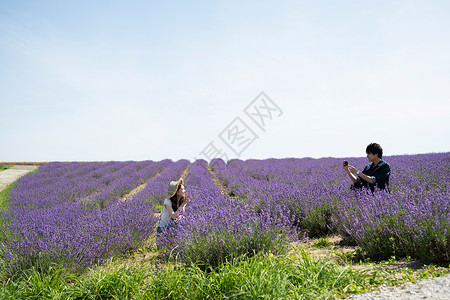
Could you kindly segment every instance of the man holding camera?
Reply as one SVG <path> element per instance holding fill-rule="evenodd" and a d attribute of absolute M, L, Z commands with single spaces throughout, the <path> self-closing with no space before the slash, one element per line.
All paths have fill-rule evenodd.
<path fill-rule="evenodd" d="M 363 187 L 370 188 L 371 191 L 374 192 L 375 186 L 380 189 L 385 189 L 389 191 L 389 179 L 391 170 L 390 165 L 383 160 L 382 159 L 383 150 L 379 144 L 375 143 L 372 143 L 367 146 L 366 151 L 367 156 L 369 163 L 362 172 L 358 171 L 354 166 L 348 165 L 347 161 L 343 161 L 343 168 L 347 173 L 353 183 L 352 189 L 358 189 Z"/>

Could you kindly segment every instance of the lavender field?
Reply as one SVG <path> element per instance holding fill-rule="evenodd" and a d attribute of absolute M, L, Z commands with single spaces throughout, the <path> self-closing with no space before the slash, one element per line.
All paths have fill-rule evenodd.
<path fill-rule="evenodd" d="M 51 266 L 57 266 L 78 274 L 107 260 L 133 251 L 154 240 L 156 224 L 169 181 L 184 176 L 186 188 L 192 197 L 182 222 L 164 233 L 158 245 L 159 255 L 164 259 L 174 257 L 187 263 L 215 266 L 228 259 L 265 253 L 282 254 L 288 252 L 293 243 L 300 243 L 308 238 L 337 234 L 341 235 L 346 243 L 359 246 L 365 254 L 375 260 L 395 257 L 409 257 L 429 262 L 450 262 L 450 153 L 385 157 L 392 167 L 390 192 L 382 191 L 371 192 L 350 190 L 350 183 L 341 166 L 342 159 L 332 158 L 295 158 L 255 160 L 205 161 L 172 160 L 134 162 L 50 163 L 41 166 L 37 172 L 26 175 L 15 183 L 8 196 L 8 208 L 0 214 L 0 266 L 3 277 L 32 268 L 45 269 Z M 367 158 L 344 158 L 361 169 L 367 164 Z"/>

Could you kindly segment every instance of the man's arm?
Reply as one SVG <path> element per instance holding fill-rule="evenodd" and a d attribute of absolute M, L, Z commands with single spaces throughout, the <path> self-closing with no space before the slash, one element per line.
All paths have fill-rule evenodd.
<path fill-rule="evenodd" d="M 357 175 L 360 177 L 364 180 L 370 183 L 371 184 L 373 184 L 374 183 L 373 178 L 372 176 L 369 176 L 361 172 Z"/>
<path fill-rule="evenodd" d="M 362 173 L 363 172 L 359 172 L 359 174 L 355 174 L 359 171 L 354 167 L 352 166 L 348 166 L 349 175 L 353 175 L 351 176 L 355 178 L 355 181 L 352 182 L 355 182 L 356 180 L 356 176 L 358 176 L 362 179 L 370 183 L 371 184 L 373 184 L 375 181 L 373 177 Z"/>

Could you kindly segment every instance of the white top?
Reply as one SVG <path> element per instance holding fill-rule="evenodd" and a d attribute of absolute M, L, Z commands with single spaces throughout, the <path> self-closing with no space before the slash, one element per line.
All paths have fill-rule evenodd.
<path fill-rule="evenodd" d="M 166 198 L 164 201 L 163 208 L 162 206 L 161 212 L 161 216 L 160 220 L 158 224 L 158 227 L 167 227 L 170 223 L 172 219 L 168 211 L 165 206 L 165 205 L 172 206 L 172 203 L 170 199 Z"/>

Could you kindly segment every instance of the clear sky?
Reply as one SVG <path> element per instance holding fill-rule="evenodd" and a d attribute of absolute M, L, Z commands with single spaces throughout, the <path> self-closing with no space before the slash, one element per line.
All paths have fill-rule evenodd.
<path fill-rule="evenodd" d="M 450 151 L 450 1 L 32 1 L 0 1 L 0 161 L 64 161 L 192 159 L 213 156 L 212 145 L 230 158 L 337 157 L 364 156 L 367 143 L 378 142 L 383 146 L 385 155 L 391 155 Z M 249 115 L 265 124 L 261 127 L 245 113 L 245 109 L 259 109 L 259 114 Z M 261 98 L 255 99 L 263 91 L 272 101 L 261 107 Z"/>

